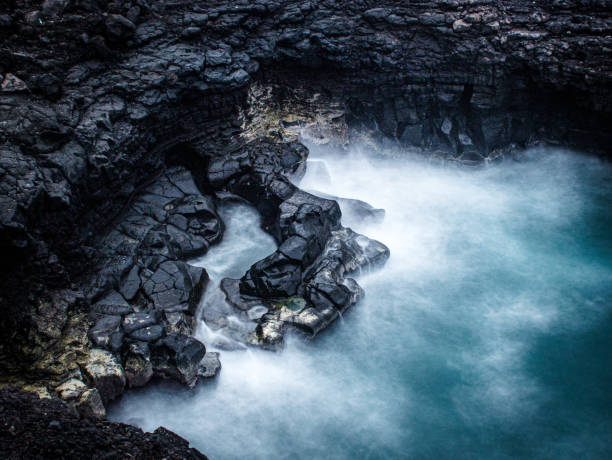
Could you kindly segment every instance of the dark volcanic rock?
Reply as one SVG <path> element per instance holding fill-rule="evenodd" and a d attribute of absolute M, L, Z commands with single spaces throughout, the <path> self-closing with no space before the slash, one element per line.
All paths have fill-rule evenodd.
<path fill-rule="evenodd" d="M 255 131 L 277 141 L 285 139 L 283 129 L 297 122 L 279 115 L 287 99 L 297 98 L 314 120 L 311 133 L 316 141 L 329 141 L 330 130 L 346 143 L 367 132 L 381 145 L 404 146 L 470 166 L 502 158 L 505 151 L 543 141 L 609 154 L 611 142 L 611 14 L 605 2 L 464 0 L 417 2 L 391 0 L 302 2 L 292 0 L 266 1 L 113 2 L 5 1 L 0 6 L 0 236 L 1 373 L 38 383 L 51 392 L 73 378 L 80 381 L 92 346 L 112 354 L 119 369 L 130 360 L 134 383 L 148 380 L 148 359 L 159 373 L 192 382 L 202 344 L 177 345 L 171 338 L 191 335 L 194 314 L 208 279 L 204 270 L 187 265 L 186 259 L 201 255 L 223 235 L 212 197 L 216 191 L 230 192 L 252 203 L 262 215 L 264 227 L 281 246 L 275 254 L 255 265 L 241 281 L 223 283 L 229 298 L 243 316 L 259 317 L 264 300 L 268 312 L 258 320 L 253 342 L 269 346 L 280 343 L 285 323 L 316 333 L 361 296 L 360 288 L 344 275 L 385 259 L 388 253 L 382 246 L 340 227 L 338 203 L 299 191 L 286 176 L 301 174 L 307 150 L 298 144 L 277 145 L 273 142 L 244 143 Z M 122 327 L 125 316 L 137 313 L 154 316 L 156 322 L 128 332 Z M 330 129 L 317 122 L 321 100 L 335 102 Z M 97 412 L 94 387 L 80 393 L 83 410 Z M 131 347 L 149 339 L 151 357 Z M 344 203 L 372 216 L 377 212 L 357 203 Z M 103 393 L 110 399 L 119 385 Z"/>
<path fill-rule="evenodd" d="M 130 343 L 126 352 L 123 357 L 124 361 L 124 366 L 127 382 L 130 387 L 136 387 L 143 386 L 150 380 L 153 375 L 153 367 L 151 361 L 150 348 L 148 344 L 143 342 Z"/>
<path fill-rule="evenodd" d="M 87 373 L 92 384 L 100 391 L 103 401 L 109 401 L 122 392 L 127 380 L 129 386 L 143 386 L 155 374 L 176 379 L 191 386 L 195 381 L 199 363 L 206 350 L 196 339 L 187 337 L 192 333 L 195 312 L 208 281 L 206 270 L 186 264 L 184 257 L 202 255 L 210 245 L 221 239 L 222 225 L 213 202 L 201 194 L 190 173 L 182 167 L 173 167 L 142 190 L 99 245 L 99 252 L 105 255 L 96 266 L 97 272 L 89 285 L 89 294 L 94 300 L 89 316 L 95 321 L 88 334 L 93 346 L 115 353 L 94 350 L 96 364 L 88 364 Z"/>
<path fill-rule="evenodd" d="M 390 251 L 383 245 L 341 227 L 341 213 L 337 202 L 312 195 L 298 189 L 289 182 L 289 177 L 302 174 L 306 153 L 298 146 L 291 144 L 276 144 L 264 141 L 256 141 L 233 153 L 228 153 L 209 165 L 209 181 L 211 185 L 241 196 L 255 205 L 261 212 L 265 229 L 280 242 L 279 249 L 250 268 L 240 281 L 223 279 L 221 287 L 227 299 L 238 311 L 222 311 L 213 305 L 205 306 L 204 317 L 222 327 L 229 323 L 218 318 L 237 314 L 247 322 L 256 320 L 256 326 L 245 340 L 251 344 L 275 350 L 282 345 L 286 324 L 297 327 L 314 336 L 336 319 L 339 313 L 354 305 L 364 293 L 354 280 L 346 279 L 343 275 L 386 261 Z M 228 326 L 225 331 L 241 342 L 246 338 Z M 248 316 L 251 309 L 263 309 L 263 314 Z"/>
<path fill-rule="evenodd" d="M 151 360 L 154 372 L 159 375 L 165 377 L 171 377 L 187 385 L 192 385 L 195 383 L 200 363 L 204 357 L 206 351 L 204 345 L 195 339 L 179 334 L 171 334 L 166 337 L 152 344 Z"/>
<path fill-rule="evenodd" d="M 92 349 L 87 363 L 84 367 L 84 371 L 91 382 L 98 390 L 102 399 L 105 404 L 122 394 L 125 387 L 126 381 L 123 369 L 113 354 L 108 351 L 100 349 Z"/>
<path fill-rule="evenodd" d="M 138 341 L 147 342 L 153 342 L 161 338 L 164 334 L 164 330 L 162 326 L 158 325 L 153 325 L 135 331 L 130 334 L 130 338 Z"/>
<path fill-rule="evenodd" d="M 120 333 L 121 316 L 117 315 L 113 315 L 101 317 L 89 331 L 89 337 L 93 345 L 102 348 L 111 348 L 111 343 L 113 334 Z"/>
<path fill-rule="evenodd" d="M 278 251 L 270 256 L 254 264 L 242 280 L 240 288 L 241 292 L 248 295 L 259 296 L 266 298 L 287 297 L 295 295 L 301 282 L 302 273 L 300 268 L 301 263 L 292 261 Z"/>
<path fill-rule="evenodd" d="M 128 303 L 120 294 L 115 291 L 112 291 L 107 294 L 101 299 L 96 302 L 92 305 L 92 313 L 102 315 L 120 315 L 129 313 L 133 310 Z"/>
<path fill-rule="evenodd" d="M 124 331 L 129 334 L 137 330 L 156 324 L 159 320 L 159 315 L 146 313 L 136 313 L 127 315 L 123 319 L 122 325 Z"/>
<path fill-rule="evenodd" d="M 311 192 L 323 198 L 335 201 L 338 203 L 344 214 L 348 214 L 353 218 L 357 219 L 361 222 L 369 223 L 380 222 L 384 220 L 385 214 L 385 209 L 375 208 L 368 203 L 361 200 L 337 197 L 335 196 L 325 194 L 318 191 Z"/>
<path fill-rule="evenodd" d="M 80 459 L 89 458 L 106 458 L 110 457 L 144 459 L 162 458 L 173 459 L 193 459 L 206 460 L 205 456 L 189 446 L 188 442 L 162 427 L 151 433 L 146 433 L 133 426 L 78 417 L 72 410 L 56 399 L 39 399 L 36 395 L 9 388 L 0 388 L 0 457 L 7 459 L 46 458 Z"/>

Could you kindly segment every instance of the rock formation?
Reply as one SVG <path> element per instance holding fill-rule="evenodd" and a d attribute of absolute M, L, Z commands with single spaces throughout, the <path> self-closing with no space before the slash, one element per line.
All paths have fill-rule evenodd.
<path fill-rule="evenodd" d="M 263 305 L 268 311 L 258 319 L 258 324 L 245 341 L 266 348 L 277 348 L 282 342 L 284 325 L 288 324 L 315 335 L 337 318 L 339 314 L 356 303 L 363 293 L 354 280 L 344 278 L 345 274 L 385 261 L 390 251 L 380 243 L 341 227 L 339 206 L 335 201 L 317 197 L 298 189 L 288 180 L 288 176 L 297 174 L 307 157 L 303 146 L 259 142 L 254 145 L 248 144 L 237 153 L 225 155 L 211 162 L 208 171 L 209 183 L 214 188 L 222 188 L 245 199 L 258 209 L 262 216 L 264 229 L 274 236 L 279 245 L 277 251 L 252 266 L 240 280 L 223 279 L 221 286 L 229 301 L 237 310 L 228 313 L 250 319 L 249 312 Z"/>
<path fill-rule="evenodd" d="M 192 334 L 196 310 L 208 281 L 206 271 L 189 265 L 186 260 L 202 254 L 222 237 L 223 225 L 215 209 L 224 192 L 247 200 L 260 211 L 265 228 L 279 243 L 278 251 L 256 264 L 239 280 L 223 280 L 222 287 L 232 307 L 250 324 L 238 334 L 240 341 L 273 349 L 280 344 L 286 324 L 316 334 L 363 294 L 357 284 L 345 276 L 361 267 L 383 261 L 389 254 L 384 246 L 340 226 L 340 210 L 334 199 L 319 198 L 295 188 L 288 176 L 299 174 L 307 154 L 291 134 L 298 129 L 319 142 L 348 143 L 365 133 L 373 143 L 405 147 L 469 165 L 500 158 L 513 146 L 547 141 L 608 155 L 611 143 L 612 16 L 607 0 L 520 0 L 352 1 L 328 0 L 184 1 L 10 0 L 0 6 L 0 242 L 2 246 L 0 353 L 2 381 L 46 395 L 58 395 L 85 415 L 104 416 L 104 404 L 129 387 L 145 385 L 153 376 L 171 377 L 189 385 L 218 366 Z M 249 314 L 253 307 L 264 305 L 263 316 Z"/>

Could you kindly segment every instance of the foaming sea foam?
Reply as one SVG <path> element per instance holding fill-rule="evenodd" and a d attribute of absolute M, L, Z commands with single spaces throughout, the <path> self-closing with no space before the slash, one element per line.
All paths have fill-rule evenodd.
<path fill-rule="evenodd" d="M 221 244 L 212 247 L 205 256 L 190 262 L 206 269 L 211 281 L 206 290 L 198 316 L 203 319 L 196 328 L 195 335 L 211 350 L 221 349 L 225 350 L 238 349 L 244 350 L 246 347 L 232 338 L 232 331 L 240 331 L 243 326 L 243 322 L 234 316 L 228 316 L 228 326 L 219 328 L 214 319 L 215 311 L 223 310 L 227 312 L 233 312 L 232 307 L 225 301 L 225 295 L 219 287 L 220 281 L 226 277 L 237 279 L 242 277 L 247 269 L 255 262 L 266 257 L 277 248 L 274 239 L 260 228 L 261 220 L 256 210 L 246 204 L 238 203 L 232 203 L 221 207 L 219 211 L 226 228 Z M 255 311 L 262 308 L 259 316 L 267 311 L 264 307 L 254 307 Z M 207 308 L 209 304 L 215 304 L 217 308 L 213 309 Z"/>
<path fill-rule="evenodd" d="M 362 222 L 344 206 L 342 223 L 389 246 L 392 257 L 382 269 L 357 277 L 367 296 L 328 331 L 311 343 L 292 336 L 281 354 L 252 350 L 221 353 L 223 368 L 217 380 L 187 392 L 162 384 L 127 394 L 110 412 L 112 420 L 131 421 L 150 431 L 161 425 L 175 431 L 213 459 L 273 459 L 520 458 L 609 458 L 612 404 L 609 354 L 612 347 L 612 167 L 595 159 L 561 151 L 541 150 L 528 152 L 525 161 L 476 170 L 432 166 L 422 159 L 373 157 L 358 149 L 334 155 L 323 146 L 312 146 L 308 171 L 299 186 L 333 196 L 360 199 L 387 211 L 383 223 Z M 230 208 L 224 216 L 228 229 L 222 243 L 197 262 L 208 270 L 213 280 L 241 276 L 250 264 L 274 250 L 274 242 L 260 230 L 256 213 L 245 206 Z"/>

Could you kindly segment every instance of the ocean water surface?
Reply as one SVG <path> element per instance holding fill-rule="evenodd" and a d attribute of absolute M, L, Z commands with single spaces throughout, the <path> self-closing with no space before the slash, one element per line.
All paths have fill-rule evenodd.
<path fill-rule="evenodd" d="M 110 409 L 109 419 L 136 424 L 149 432 L 162 425 L 180 434 L 212 459 L 313 459 L 496 458 L 612 459 L 612 165 L 575 153 L 546 149 L 528 151 L 524 160 L 478 169 L 465 169 L 429 164 L 426 160 L 405 155 L 398 159 L 372 155 L 363 147 L 338 155 L 321 146 L 310 146 L 309 167 L 300 187 L 336 196 L 360 199 L 387 211 L 383 223 L 365 223 L 343 208 L 343 224 L 388 245 L 392 256 L 383 268 L 355 276 L 367 296 L 313 342 L 289 335 L 285 349 L 278 354 L 253 349 L 221 352 L 222 370 L 218 378 L 188 391 L 167 383 L 152 384 L 144 389 L 131 391 Z M 226 276 L 240 277 L 251 264 L 275 250 L 274 241 L 259 228 L 257 212 L 243 205 L 229 205 L 222 210 L 227 229 L 223 242 L 195 263 L 206 268 L 214 282 Z M 202 323 L 197 332 L 209 345 L 211 331 Z"/>

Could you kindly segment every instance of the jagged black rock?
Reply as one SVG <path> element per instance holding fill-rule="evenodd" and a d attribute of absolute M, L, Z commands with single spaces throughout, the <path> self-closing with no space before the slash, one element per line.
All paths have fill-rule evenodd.
<path fill-rule="evenodd" d="M 85 415 L 104 415 L 102 403 L 131 386 L 144 385 L 153 375 L 168 376 L 191 385 L 197 377 L 205 347 L 191 337 L 196 309 L 208 280 L 206 272 L 186 264 L 187 259 L 201 254 L 222 237 L 223 225 L 215 209 L 222 190 L 247 198 L 261 212 L 265 229 L 277 239 L 279 250 L 253 266 L 241 280 L 224 280 L 222 287 L 236 308 L 265 300 L 271 308 L 243 341 L 273 348 L 280 343 L 285 322 L 315 334 L 361 295 L 359 287 L 343 275 L 389 254 L 374 241 L 366 258 L 352 242 L 360 236 L 340 227 L 338 207 L 334 200 L 318 198 L 296 189 L 284 176 L 305 159 L 304 147 L 286 141 L 282 128 L 294 122 L 269 115 L 273 124 L 260 123 L 270 109 L 294 104 L 305 112 L 321 113 L 331 106 L 340 111 L 329 118 L 339 125 L 341 143 L 349 142 L 355 133 L 370 132 L 377 142 L 407 147 L 470 165 L 500 158 L 507 149 L 540 141 L 577 147 L 604 155 L 610 154 L 612 17 L 607 0 L 526 0 L 353 1 L 184 1 L 10 0 L 0 5 L 0 296 L 3 318 L 0 327 L 0 365 L 3 381 L 47 395 L 59 395 Z"/>

